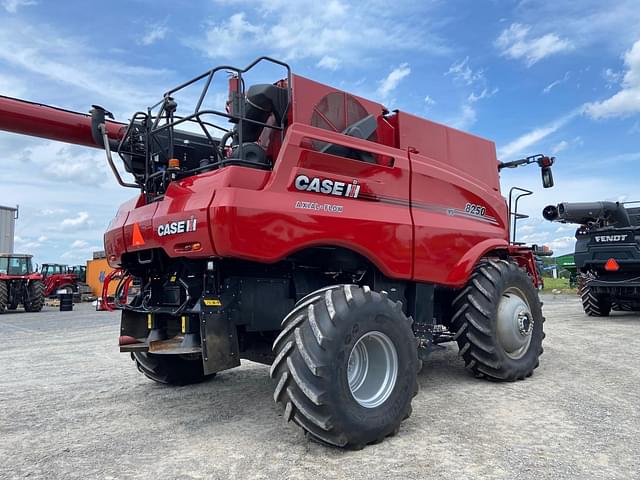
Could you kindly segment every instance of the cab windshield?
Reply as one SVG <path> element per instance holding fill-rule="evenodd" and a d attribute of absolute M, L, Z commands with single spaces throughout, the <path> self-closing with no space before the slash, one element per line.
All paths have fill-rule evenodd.
<path fill-rule="evenodd" d="M 31 259 L 24 257 L 2 257 L 0 260 L 0 273 L 10 275 L 26 275 L 32 271 L 31 266 Z"/>

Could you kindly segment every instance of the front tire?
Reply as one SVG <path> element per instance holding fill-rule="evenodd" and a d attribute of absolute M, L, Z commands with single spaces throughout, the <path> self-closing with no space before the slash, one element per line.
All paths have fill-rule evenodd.
<path fill-rule="evenodd" d="M 31 281 L 27 287 L 27 291 L 28 297 L 24 304 L 24 308 L 26 312 L 38 312 L 42 310 L 44 303 L 45 297 L 44 295 L 45 287 L 42 281 L 37 280 L 35 281 Z"/>
<path fill-rule="evenodd" d="M 417 343 L 411 328 L 412 321 L 405 316 L 400 302 L 394 303 L 383 293 L 372 292 L 368 287 L 345 285 L 319 291 L 298 304 L 283 321 L 283 330 L 274 343 L 275 360 L 271 368 L 271 376 L 276 382 L 274 400 L 283 406 L 285 419 L 296 423 L 315 440 L 334 446 L 356 449 L 381 441 L 397 432 L 401 422 L 411 414 L 411 402 L 417 391 L 417 375 L 419 364 L 417 356 Z"/>
<path fill-rule="evenodd" d="M 539 357 L 542 353 L 543 329 L 543 317 L 538 292 L 527 273 L 514 264 L 503 260 L 484 262 L 478 265 L 472 275 L 468 284 L 456 298 L 453 303 L 455 313 L 451 321 L 460 353 L 465 363 L 466 368 L 476 376 L 501 381 L 510 381 L 521 380 L 531 375 L 539 363 Z"/>
<path fill-rule="evenodd" d="M 131 355 L 136 364 L 138 370 L 148 378 L 158 383 L 180 386 L 198 383 L 215 375 L 205 376 L 203 370 L 202 357 L 199 355 L 188 356 L 176 355 L 164 355 L 152 354 L 144 352 L 136 352 Z"/>

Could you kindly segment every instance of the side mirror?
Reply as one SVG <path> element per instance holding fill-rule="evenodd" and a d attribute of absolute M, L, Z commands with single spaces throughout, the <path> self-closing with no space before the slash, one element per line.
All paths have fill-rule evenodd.
<path fill-rule="evenodd" d="M 554 182 L 551 167 L 542 167 L 541 170 L 542 179 L 543 187 L 545 188 L 549 188 L 554 186 Z"/>
<path fill-rule="evenodd" d="M 554 186 L 554 182 L 552 173 L 551 168 L 555 161 L 555 157 L 541 156 L 536 160 L 541 169 L 542 181 L 544 188 L 549 188 Z"/>

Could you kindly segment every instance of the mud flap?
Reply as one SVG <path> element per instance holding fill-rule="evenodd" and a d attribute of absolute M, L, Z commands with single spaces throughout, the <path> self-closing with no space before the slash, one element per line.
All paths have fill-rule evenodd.
<path fill-rule="evenodd" d="M 201 341 L 204 372 L 205 375 L 240 366 L 239 348 L 236 327 L 230 321 L 224 311 L 222 303 L 219 297 L 211 296 L 206 296 L 201 300 L 200 325 Z"/>

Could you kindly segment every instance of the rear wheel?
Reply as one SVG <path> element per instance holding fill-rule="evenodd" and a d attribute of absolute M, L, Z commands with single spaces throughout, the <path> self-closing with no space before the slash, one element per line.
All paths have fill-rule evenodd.
<path fill-rule="evenodd" d="M 31 281 L 27 287 L 27 297 L 25 300 L 24 307 L 25 311 L 30 312 L 39 312 L 43 308 L 45 296 L 44 295 L 45 287 L 41 281 L 37 280 L 35 281 Z"/>
<path fill-rule="evenodd" d="M 8 306 L 8 287 L 5 281 L 0 281 L 0 313 L 3 313 Z"/>
<path fill-rule="evenodd" d="M 138 370 L 148 378 L 158 383 L 173 385 L 187 385 L 201 382 L 207 378 L 211 378 L 216 375 L 205 376 L 203 369 L 202 359 L 201 355 L 164 355 L 152 354 L 144 352 L 131 353 L 132 358 L 136 363 Z"/>
<path fill-rule="evenodd" d="M 411 402 L 417 391 L 417 343 L 411 328 L 411 322 L 402 311 L 402 304 L 392 302 L 386 295 L 353 285 L 343 285 L 316 292 L 299 303 L 283 321 L 283 330 L 274 343 L 275 360 L 271 368 L 271 375 L 275 382 L 274 400 L 283 406 L 285 419 L 296 423 L 314 439 L 329 445 L 357 449 L 382 440 L 398 431 L 401 422 L 411 414 Z"/>
<path fill-rule="evenodd" d="M 531 375 L 539 363 L 544 335 L 543 328 L 544 319 L 538 293 L 529 276 L 515 264 L 503 260 L 482 262 L 474 271 L 468 284 L 454 300 L 454 315 L 451 322 L 455 332 L 455 337 L 467 369 L 477 376 L 495 380 L 510 381 L 521 380 Z"/>
<path fill-rule="evenodd" d="M 609 300 L 605 299 L 593 292 L 587 280 L 583 285 L 581 291 L 581 298 L 584 311 L 588 316 L 597 317 L 609 316 L 612 306 L 611 302 Z"/>

